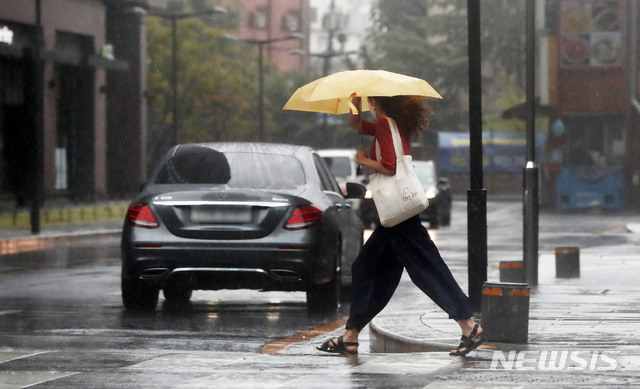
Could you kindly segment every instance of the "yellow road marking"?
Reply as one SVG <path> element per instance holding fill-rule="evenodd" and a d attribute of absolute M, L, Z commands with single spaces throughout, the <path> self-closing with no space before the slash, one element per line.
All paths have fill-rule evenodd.
<path fill-rule="evenodd" d="M 331 322 L 310 330 L 301 333 L 290 337 L 269 343 L 262 347 L 262 354 L 276 355 L 283 354 L 285 348 L 294 343 L 314 338 L 335 330 L 345 325 L 348 318 L 346 316 L 341 319 Z"/>

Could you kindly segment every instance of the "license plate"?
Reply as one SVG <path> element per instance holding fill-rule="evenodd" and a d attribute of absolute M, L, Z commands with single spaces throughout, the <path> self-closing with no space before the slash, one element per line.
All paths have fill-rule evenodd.
<path fill-rule="evenodd" d="M 252 220 L 252 213 L 250 207 L 191 207 L 191 222 L 198 223 L 250 223 Z"/>

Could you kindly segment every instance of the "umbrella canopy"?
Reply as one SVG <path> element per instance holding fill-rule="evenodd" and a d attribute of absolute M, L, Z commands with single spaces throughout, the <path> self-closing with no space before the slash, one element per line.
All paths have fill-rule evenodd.
<path fill-rule="evenodd" d="M 348 113 L 351 107 L 351 98 L 355 96 L 362 97 L 407 95 L 442 98 L 434 88 L 422 79 L 382 70 L 353 70 L 349 71 L 338 72 L 314 81 L 299 88 L 291 97 L 282 109 L 338 114 Z M 366 99 L 362 99 L 362 110 L 365 111 L 369 109 Z"/>

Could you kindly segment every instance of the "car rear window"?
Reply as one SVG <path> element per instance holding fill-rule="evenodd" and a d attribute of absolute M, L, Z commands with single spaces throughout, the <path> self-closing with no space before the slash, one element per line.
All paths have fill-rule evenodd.
<path fill-rule="evenodd" d="M 331 157 L 325 156 L 323 157 L 330 169 L 334 176 L 339 177 L 349 177 L 351 174 L 351 168 L 350 159 L 347 157 Z"/>
<path fill-rule="evenodd" d="M 248 189 L 292 189 L 305 184 L 304 170 L 299 160 L 294 157 L 270 153 L 244 152 L 228 152 L 222 153 L 212 149 L 200 147 L 177 154 L 168 160 L 160 167 L 154 180 L 155 184 L 193 184 L 226 185 L 231 188 Z"/>

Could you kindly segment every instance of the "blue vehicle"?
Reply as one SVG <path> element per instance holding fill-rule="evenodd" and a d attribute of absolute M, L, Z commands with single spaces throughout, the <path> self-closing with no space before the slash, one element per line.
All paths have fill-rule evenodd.
<path fill-rule="evenodd" d="M 613 210 L 622 209 L 624 202 L 624 196 L 623 173 L 622 168 L 616 167 L 582 166 L 579 165 L 575 166 L 566 166 L 562 168 L 556 182 L 556 208 L 559 210 L 580 210 L 592 208 L 599 208 L 607 210 Z"/>

